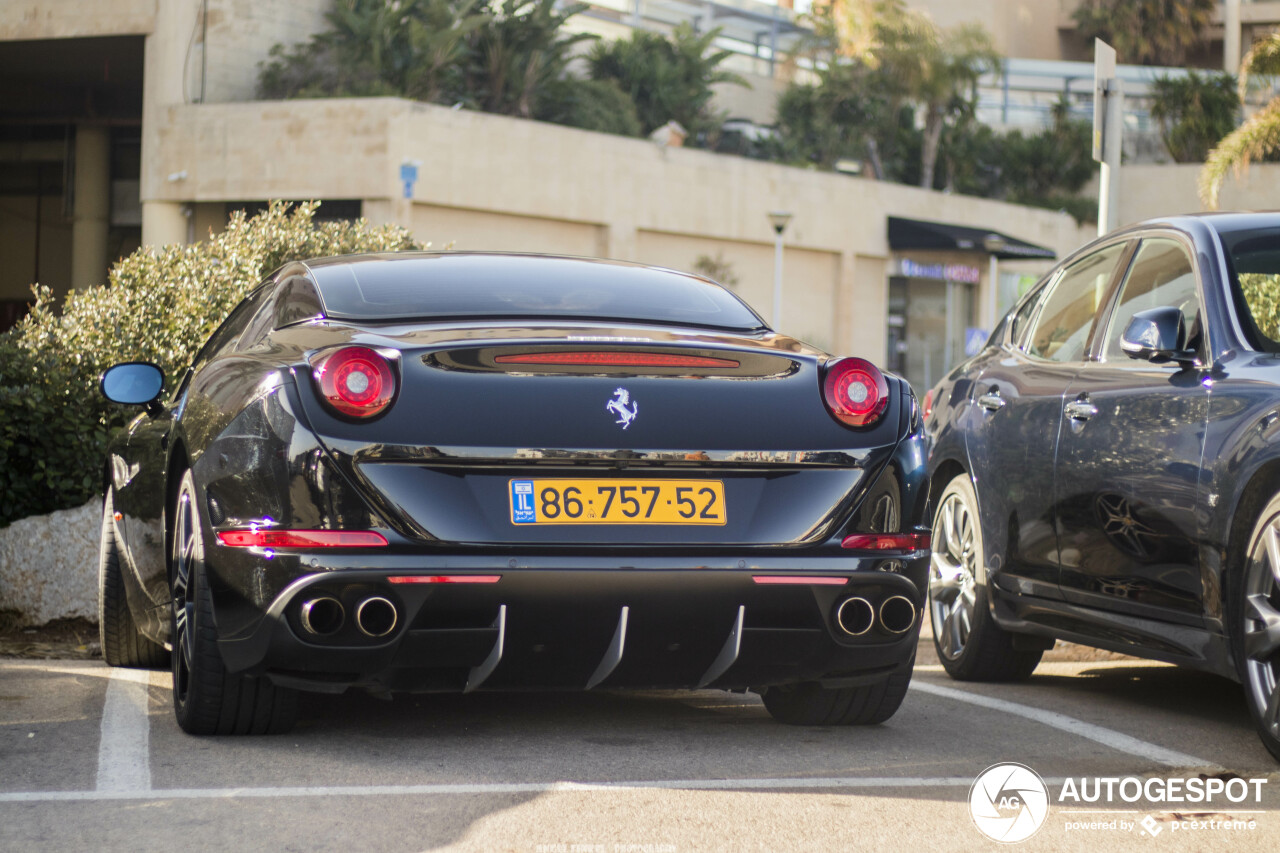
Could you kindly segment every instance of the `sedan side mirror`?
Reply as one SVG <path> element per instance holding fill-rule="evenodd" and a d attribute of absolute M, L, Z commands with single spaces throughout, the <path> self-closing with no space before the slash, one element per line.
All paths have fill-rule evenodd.
<path fill-rule="evenodd" d="M 109 400 L 120 404 L 145 406 L 148 413 L 154 416 L 160 408 L 158 401 L 164 387 L 164 375 L 160 368 L 154 364 L 146 362 L 128 362 L 113 366 L 103 373 L 100 382 L 101 393 Z"/>
<path fill-rule="evenodd" d="M 1186 334 L 1183 314 L 1179 308 L 1167 306 L 1140 311 L 1134 314 L 1121 338 L 1121 348 L 1130 358 L 1146 360 L 1156 364 L 1177 361 L 1181 362 L 1194 360 L 1194 353 L 1186 350 Z"/>

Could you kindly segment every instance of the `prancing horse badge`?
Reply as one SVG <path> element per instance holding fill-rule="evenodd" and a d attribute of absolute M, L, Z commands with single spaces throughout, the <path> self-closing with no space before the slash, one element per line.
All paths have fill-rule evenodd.
<path fill-rule="evenodd" d="M 606 404 L 606 410 L 612 412 L 618 416 L 616 423 L 622 424 L 624 430 L 628 428 L 638 413 L 638 401 L 631 401 L 629 392 L 624 388 L 618 387 L 614 393 L 614 398 Z"/>

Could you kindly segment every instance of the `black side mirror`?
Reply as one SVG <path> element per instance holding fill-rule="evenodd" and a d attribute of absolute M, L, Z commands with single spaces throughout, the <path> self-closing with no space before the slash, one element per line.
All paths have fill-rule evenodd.
<path fill-rule="evenodd" d="M 154 416 L 162 409 L 158 401 L 164 386 L 164 375 L 160 368 L 154 364 L 145 362 L 128 362 L 113 366 L 103 373 L 100 379 L 100 390 L 107 399 L 120 404 L 145 406 L 148 413 Z"/>
<path fill-rule="evenodd" d="M 1174 361 L 1182 362 L 1194 360 L 1195 354 L 1186 349 L 1186 334 L 1183 314 L 1179 308 L 1167 306 L 1140 311 L 1134 314 L 1121 339 L 1121 348 L 1130 358 L 1146 360 L 1156 364 Z"/>

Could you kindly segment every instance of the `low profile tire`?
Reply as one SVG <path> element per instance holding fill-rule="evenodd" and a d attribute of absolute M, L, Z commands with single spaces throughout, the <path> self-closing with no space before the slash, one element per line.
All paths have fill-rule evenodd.
<path fill-rule="evenodd" d="M 115 537 L 113 495 L 109 488 L 105 497 L 100 539 L 98 585 L 98 617 L 101 649 L 105 662 L 112 667 L 146 668 L 161 668 L 168 662 L 168 654 L 164 647 L 149 639 L 140 632 L 128 605 L 119 550 Z"/>
<path fill-rule="evenodd" d="M 277 687 L 268 680 L 227 673 L 218 649 L 211 597 L 204 561 L 205 551 L 196 490 L 191 472 L 186 471 L 181 482 L 173 516 L 173 542 L 170 566 L 173 630 L 172 670 L 174 707 L 178 724 L 186 733 L 197 735 L 268 734 L 283 733 L 292 728 L 297 716 L 297 692 Z"/>
<path fill-rule="evenodd" d="M 1262 742 L 1274 757 L 1280 760 L 1280 494 L 1263 509 L 1250 536 L 1246 559 L 1234 590 L 1231 631 L 1234 655 L 1249 709 Z"/>
<path fill-rule="evenodd" d="M 912 660 L 884 680 L 872 684 L 841 688 L 825 688 L 815 682 L 811 682 L 766 688 L 762 694 L 763 703 L 772 717 L 779 722 L 792 725 L 813 726 L 852 725 L 870 725 L 884 722 L 894 715 L 904 699 L 910 682 L 914 660 L 914 654 Z"/>
<path fill-rule="evenodd" d="M 1014 647 L 1014 635 L 996 624 L 990 613 L 986 587 L 977 583 L 978 568 L 984 559 L 982 535 L 978 520 L 976 496 L 968 474 L 960 474 L 951 481 L 940 496 L 932 530 L 932 553 L 929 580 L 929 608 L 935 648 L 945 670 L 953 679 L 979 681 L 1016 681 L 1028 678 L 1040 661 L 1042 650 L 1021 650 Z"/>

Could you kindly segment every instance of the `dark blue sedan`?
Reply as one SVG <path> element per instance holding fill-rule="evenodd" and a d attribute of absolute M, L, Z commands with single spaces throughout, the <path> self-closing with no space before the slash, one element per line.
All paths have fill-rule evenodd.
<path fill-rule="evenodd" d="M 1104 236 L 1073 254 L 1041 280 L 1000 322 L 982 352 L 954 370 L 925 396 L 934 531 L 929 604 L 938 654 L 949 675 L 960 680 L 1013 680 L 1027 678 L 1056 638 L 1214 672 L 1241 681 L 1260 735 L 1270 753 L 1280 758 L 1280 258 L 1280 213 L 1189 216 L 1150 221 Z"/>

